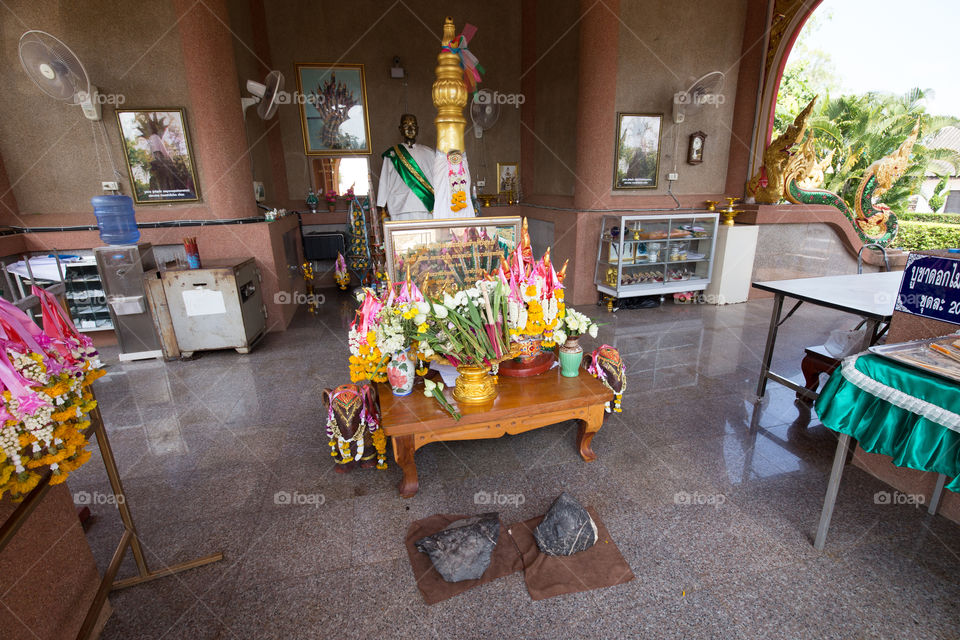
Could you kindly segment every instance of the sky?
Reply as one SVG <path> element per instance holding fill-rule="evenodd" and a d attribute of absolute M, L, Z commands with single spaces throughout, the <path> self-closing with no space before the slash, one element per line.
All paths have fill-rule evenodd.
<path fill-rule="evenodd" d="M 812 15 L 820 16 L 818 29 L 808 37 L 807 42 L 812 49 L 821 49 L 830 55 L 844 93 L 864 93 L 870 91 L 903 93 L 914 87 L 934 89 L 935 95 L 928 103 L 928 113 L 960 117 L 960 86 L 957 47 L 960 42 L 960 0 L 824 0 Z"/>

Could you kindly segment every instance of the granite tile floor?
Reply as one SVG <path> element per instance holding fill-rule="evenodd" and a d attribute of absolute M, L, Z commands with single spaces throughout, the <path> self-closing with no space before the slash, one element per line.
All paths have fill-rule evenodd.
<path fill-rule="evenodd" d="M 421 491 L 409 501 L 397 497 L 398 469 L 334 474 L 324 435 L 320 390 L 348 381 L 346 327 L 353 310 L 348 297 L 331 294 L 317 317 L 300 312 L 289 331 L 269 335 L 250 355 L 210 352 L 193 361 L 116 363 L 116 351 L 105 350 L 111 370 L 96 388 L 148 561 L 156 568 L 223 550 L 224 561 L 111 594 L 114 613 L 103 634 L 107 639 L 352 638 L 960 638 L 960 528 L 913 506 L 876 505 L 872 496 L 886 486 L 856 468 L 847 467 L 825 553 L 811 547 L 836 439 L 784 389 L 773 385 L 760 410 L 758 435 L 749 435 L 753 394 L 771 306 L 769 299 L 725 307 L 673 305 L 608 314 L 599 308 L 581 308 L 604 322 L 599 339 L 620 349 L 630 371 L 623 413 L 610 415 L 592 444 L 600 459 L 587 465 L 576 455 L 572 422 L 497 440 L 431 444 L 417 452 Z M 597 509 L 637 578 L 621 586 L 532 602 L 518 573 L 431 607 L 423 605 L 402 545 L 405 529 L 414 520 L 438 512 L 478 513 L 477 491 L 523 496 L 501 510 L 505 523 L 540 514 L 563 489 Z M 832 329 L 852 326 L 850 316 L 805 306 L 786 324 L 777 347 L 774 369 L 798 379 L 803 347 L 822 343 Z M 96 501 L 110 492 L 97 449 L 92 460 L 69 480 L 70 490 L 92 496 L 95 519 L 87 535 L 102 571 L 122 531 L 115 508 Z M 129 557 L 121 574 L 134 572 Z"/>

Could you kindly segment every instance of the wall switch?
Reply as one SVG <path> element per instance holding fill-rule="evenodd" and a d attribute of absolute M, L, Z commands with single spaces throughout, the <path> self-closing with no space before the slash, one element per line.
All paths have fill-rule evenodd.
<path fill-rule="evenodd" d="M 102 181 L 102 189 L 105 191 L 118 191 L 119 189 L 118 182 L 114 181 Z"/>
<path fill-rule="evenodd" d="M 674 172 L 668 173 L 667 177 L 669 181 L 674 181 L 678 180 L 678 173 Z"/>

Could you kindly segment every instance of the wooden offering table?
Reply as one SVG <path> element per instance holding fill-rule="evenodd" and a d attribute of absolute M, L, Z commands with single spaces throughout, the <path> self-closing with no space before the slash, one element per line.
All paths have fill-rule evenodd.
<path fill-rule="evenodd" d="M 562 377 L 556 368 L 534 377 L 522 378 L 499 377 L 499 394 L 492 402 L 482 405 L 462 405 L 453 400 L 451 389 L 444 389 L 447 397 L 463 416 L 459 421 L 454 420 L 435 399 L 424 395 L 422 381 L 418 381 L 410 395 L 402 397 L 394 396 L 389 386 L 381 383 L 378 388 L 384 433 L 392 438 L 395 463 L 402 469 L 403 477 L 398 487 L 401 497 L 414 497 L 419 487 L 414 456 L 416 450 L 431 442 L 496 438 L 509 434 L 513 435 L 572 419 L 580 421 L 577 444 L 581 457 L 587 462 L 595 460 L 596 455 L 589 446 L 593 436 L 601 428 L 604 417 L 604 404 L 613 399 L 613 393 L 585 371 L 575 378 Z"/>

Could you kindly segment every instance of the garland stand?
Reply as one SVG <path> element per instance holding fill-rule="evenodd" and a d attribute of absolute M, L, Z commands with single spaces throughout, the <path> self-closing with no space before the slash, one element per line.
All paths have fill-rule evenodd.
<path fill-rule="evenodd" d="M 133 586 L 222 560 L 224 555 L 220 552 L 154 571 L 149 568 L 143 552 L 123 488 L 119 473 L 98 405 L 89 413 L 91 424 L 85 432 L 85 436 L 95 435 L 105 468 L 124 527 L 124 532 L 104 575 L 77 636 L 78 640 L 87 640 L 93 631 L 109 592 L 113 590 Z M 52 472 L 48 469 L 36 487 L 30 491 L 14 511 L 0 527 L 0 552 L 6 546 L 38 505 L 49 489 Z M 128 548 L 132 551 L 138 570 L 138 575 L 114 581 Z M 40 301 L 34 296 L 28 296 L 14 303 L 22 308 L 33 306 Z M 58 294 L 55 286 L 47 289 Z"/>

